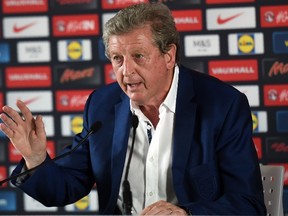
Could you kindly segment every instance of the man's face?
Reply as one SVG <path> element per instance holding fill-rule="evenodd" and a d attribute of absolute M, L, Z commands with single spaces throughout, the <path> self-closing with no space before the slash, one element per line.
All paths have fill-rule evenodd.
<path fill-rule="evenodd" d="M 160 105 L 165 98 L 169 90 L 173 76 L 173 69 L 175 65 L 175 59 L 176 49 L 173 44 L 167 54 L 163 54 L 153 43 L 152 34 L 149 27 L 145 27 L 136 29 L 128 33 L 110 36 L 108 52 L 116 77 L 117 81 L 122 89 L 129 97 L 133 101 L 140 106 L 151 105 Z"/>

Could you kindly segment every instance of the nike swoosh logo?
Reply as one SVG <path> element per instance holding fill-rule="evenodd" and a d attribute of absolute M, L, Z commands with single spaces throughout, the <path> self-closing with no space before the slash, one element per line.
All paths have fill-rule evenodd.
<path fill-rule="evenodd" d="M 22 101 L 26 106 L 32 103 L 37 100 L 38 100 L 39 97 L 35 97 L 24 101 Z"/>
<path fill-rule="evenodd" d="M 217 18 L 217 23 L 220 25 L 224 24 L 238 17 L 244 13 L 242 12 L 243 13 L 239 13 L 229 17 L 225 18 L 221 18 L 220 14 Z"/>
<path fill-rule="evenodd" d="M 21 26 L 17 26 L 17 24 L 14 24 L 13 29 L 14 32 L 17 33 L 21 32 L 32 26 L 36 24 L 36 22 L 34 22 Z"/>

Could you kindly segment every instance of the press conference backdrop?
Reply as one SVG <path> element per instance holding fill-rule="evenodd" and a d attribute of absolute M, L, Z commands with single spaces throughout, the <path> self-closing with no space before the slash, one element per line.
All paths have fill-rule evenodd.
<path fill-rule="evenodd" d="M 27 104 L 33 113 L 43 115 L 48 139 L 48 153 L 53 157 L 58 154 L 63 147 L 71 143 L 72 136 L 82 130 L 82 113 L 85 102 L 92 90 L 115 81 L 111 65 L 105 56 L 101 36 L 104 23 L 121 8 L 134 3 L 147 2 L 147 0 L 2 0 L 0 14 L 0 106 L 7 104 L 15 108 L 15 100 L 21 99 Z M 181 39 L 183 64 L 216 77 L 234 86 L 247 96 L 252 110 L 253 126 L 253 136 L 260 164 L 281 164 L 285 166 L 284 195 L 284 210 L 288 213 L 288 82 L 288 4 L 286 0 L 166 0 L 162 1 L 171 8 Z M 6 182 L 0 189 L 0 214 L 77 214 L 95 214 L 98 209 L 96 188 L 86 197 L 73 204 L 63 207 L 45 207 Z M 6 179 L 21 157 L 4 135 L 0 133 L 0 179 Z"/>

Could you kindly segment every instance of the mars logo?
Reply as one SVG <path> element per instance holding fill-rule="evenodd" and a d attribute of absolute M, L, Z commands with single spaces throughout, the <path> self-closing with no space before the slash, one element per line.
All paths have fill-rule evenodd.
<path fill-rule="evenodd" d="M 238 40 L 238 47 L 240 51 L 241 52 L 246 54 L 248 53 L 252 53 L 255 47 L 254 38 L 253 36 L 246 34 L 241 36 L 240 36 Z"/>
<path fill-rule="evenodd" d="M 282 62 L 276 61 L 272 66 L 269 71 L 269 77 L 280 75 L 286 75 L 284 74 L 288 75 L 288 63 L 284 63 Z"/>

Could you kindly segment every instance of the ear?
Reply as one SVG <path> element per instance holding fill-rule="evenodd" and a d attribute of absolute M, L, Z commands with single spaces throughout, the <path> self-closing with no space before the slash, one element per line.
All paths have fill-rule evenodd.
<path fill-rule="evenodd" d="M 176 61 L 176 54 L 177 48 L 175 44 L 171 44 L 169 47 L 169 49 L 165 55 L 166 65 L 167 65 L 167 69 L 171 69 L 174 68 Z"/>

